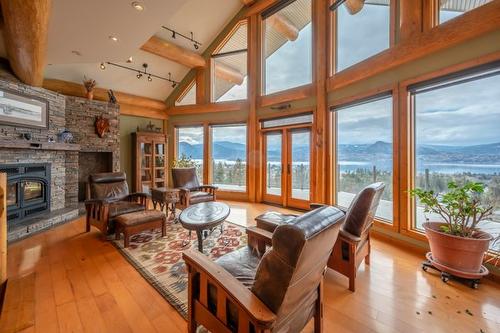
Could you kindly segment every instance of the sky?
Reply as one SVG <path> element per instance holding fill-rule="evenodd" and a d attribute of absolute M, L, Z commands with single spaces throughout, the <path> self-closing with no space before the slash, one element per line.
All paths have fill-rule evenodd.
<path fill-rule="evenodd" d="M 427 93 L 417 96 L 417 144 L 458 145 L 469 145 L 500 142 L 500 75 L 476 82 L 472 82 Z M 337 61 L 339 70 L 345 68 L 381 51 L 389 47 L 389 7 L 367 4 L 357 15 L 349 15 L 343 5 L 339 9 L 339 19 L 338 54 Z M 293 42 L 287 42 L 266 60 L 266 92 L 270 93 L 302 85 L 311 82 L 312 71 L 311 48 L 311 24 L 307 24 L 300 32 L 298 39 Z M 367 144 L 379 141 L 392 142 L 391 117 L 391 99 L 365 104 L 343 111 L 339 117 L 339 136 L 344 144 Z M 201 143 L 203 139 L 201 130 L 183 129 L 183 140 L 190 143 Z M 226 128 L 220 138 L 225 141 L 244 142 L 241 130 Z M 232 89 L 224 96 L 224 100 L 246 97 L 246 77 L 245 83 Z M 445 21 L 458 14 L 441 11 L 441 20 Z"/>

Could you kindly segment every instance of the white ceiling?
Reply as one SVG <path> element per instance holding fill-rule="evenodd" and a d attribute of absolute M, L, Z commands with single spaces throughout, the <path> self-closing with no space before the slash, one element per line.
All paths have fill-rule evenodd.
<path fill-rule="evenodd" d="M 145 76 L 139 81 L 133 72 L 107 65 L 106 70 L 100 70 L 99 64 L 105 60 L 140 69 L 145 62 L 149 64 L 148 70 L 156 75 L 167 76 L 170 71 L 173 79 L 180 81 L 190 69 L 139 49 L 153 34 L 195 51 L 191 42 L 185 41 L 180 38 L 172 39 L 171 34 L 160 27 L 164 25 L 186 35 L 192 31 L 196 39 L 203 44 L 196 52 L 201 53 L 230 21 L 242 7 L 241 0 L 140 0 L 146 9 L 140 13 L 131 6 L 132 0 L 85 0 L 54 0 L 49 31 L 48 56 L 45 77 L 81 83 L 84 75 L 97 81 L 96 86 L 162 100 L 166 99 L 173 89 L 168 82 L 158 79 L 148 82 Z M 119 37 L 118 43 L 109 39 L 110 34 Z M 130 65 L 125 62 L 131 55 L 134 59 Z M 76 55 L 71 52 L 76 50 L 81 55 Z"/>

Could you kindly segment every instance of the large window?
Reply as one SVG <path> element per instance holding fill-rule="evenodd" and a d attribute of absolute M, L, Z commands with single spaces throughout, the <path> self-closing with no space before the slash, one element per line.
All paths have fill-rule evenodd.
<path fill-rule="evenodd" d="M 285 7 L 263 14 L 265 35 L 264 40 L 264 60 L 263 94 L 266 95 L 312 83 L 312 45 L 311 0 L 296 0 Z"/>
<path fill-rule="evenodd" d="M 343 4 L 336 11 L 337 15 L 336 44 L 336 72 L 340 71 L 374 55 L 386 49 L 390 46 L 390 0 L 366 0 L 362 10 L 352 16 Z"/>
<path fill-rule="evenodd" d="M 466 12 L 481 6 L 491 1 L 492 0 L 450 0 L 444 1 L 440 0 L 439 3 L 439 24 L 443 23 L 456 17 Z"/>
<path fill-rule="evenodd" d="M 247 21 L 241 21 L 235 28 L 223 45 L 217 49 L 212 56 L 212 102 L 219 102 L 239 100 L 243 100 L 247 99 Z"/>
<path fill-rule="evenodd" d="M 246 191 L 246 157 L 247 127 L 242 123 L 237 125 L 214 125 L 211 127 L 212 149 L 212 183 L 223 190 L 242 191 Z"/>
<path fill-rule="evenodd" d="M 191 105 L 196 104 L 196 82 L 193 80 L 192 82 L 187 88 L 179 97 L 177 101 L 175 102 L 175 106 Z"/>
<path fill-rule="evenodd" d="M 485 222 L 481 227 L 494 234 L 498 234 L 500 230 L 500 98 L 499 90 L 500 84 L 500 67 L 493 69 L 482 70 L 473 74 L 465 74 L 459 77 L 444 79 L 436 83 L 417 85 L 409 88 L 413 99 L 415 124 L 415 174 L 414 182 L 416 187 L 433 190 L 437 193 L 444 193 L 447 189 L 447 185 L 451 180 L 462 184 L 466 181 L 474 181 L 483 183 L 487 186 L 486 197 L 495 207 L 494 214 L 489 222 Z M 417 203 L 415 214 L 416 228 L 421 230 L 426 218 L 439 220 L 439 217 L 426 215 L 421 206 Z"/>
<path fill-rule="evenodd" d="M 196 164 L 196 169 L 198 178 L 200 183 L 203 183 L 203 177 L 204 141 L 204 130 L 203 126 L 195 126 L 193 127 L 180 127 L 176 128 L 177 159 L 184 157 L 193 159 Z"/>
<path fill-rule="evenodd" d="M 388 221 L 393 221 L 393 159 L 392 96 L 384 96 L 367 101 L 334 109 L 337 127 L 337 204 L 344 207 L 349 207 L 356 194 L 367 185 L 376 182 L 384 182 L 386 186 L 377 211 L 377 216 Z"/>

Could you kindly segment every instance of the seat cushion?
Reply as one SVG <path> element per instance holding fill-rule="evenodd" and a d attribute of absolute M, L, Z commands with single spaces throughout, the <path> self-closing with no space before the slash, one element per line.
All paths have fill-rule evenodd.
<path fill-rule="evenodd" d="M 250 289 L 254 282 L 256 272 L 260 259 L 247 245 L 239 250 L 231 252 L 217 259 L 215 262 L 222 267 L 243 284 L 246 288 Z M 233 303 L 229 302 L 228 307 L 227 318 L 228 326 L 235 332 L 237 328 L 238 309 Z M 209 308 L 211 308 L 213 313 L 215 313 L 214 309 L 216 309 L 217 299 L 217 291 L 213 288 L 208 288 L 208 302 Z"/>
<path fill-rule="evenodd" d="M 251 288 L 254 282 L 257 267 L 261 258 L 253 252 L 249 246 L 246 246 L 240 249 L 229 253 L 217 259 L 215 262 L 226 270 L 246 287 Z"/>
<path fill-rule="evenodd" d="M 213 195 L 207 192 L 201 191 L 192 191 L 194 192 L 190 192 L 190 204 L 193 204 L 202 202 L 213 201 Z"/>
<path fill-rule="evenodd" d="M 121 215 L 116 218 L 116 222 L 121 224 L 123 226 L 132 226 L 141 224 L 153 221 L 164 220 L 166 219 L 165 215 L 163 212 L 155 210 L 146 210 L 142 211 L 138 211 Z"/>
<path fill-rule="evenodd" d="M 123 201 L 114 201 L 116 202 L 111 202 L 109 206 L 109 216 L 110 218 L 114 218 L 120 215 L 139 211 L 142 211 L 146 208 L 140 204 L 135 202 Z"/>
<path fill-rule="evenodd" d="M 285 224 L 289 224 L 298 216 L 293 214 L 285 214 L 277 212 L 271 212 L 267 212 L 256 217 L 255 219 L 257 223 L 257 227 L 258 227 L 267 231 L 272 232 L 280 225 Z"/>

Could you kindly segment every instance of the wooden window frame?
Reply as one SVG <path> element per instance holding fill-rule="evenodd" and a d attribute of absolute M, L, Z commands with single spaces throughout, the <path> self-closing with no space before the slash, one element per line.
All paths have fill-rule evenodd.
<path fill-rule="evenodd" d="M 399 88 L 397 84 L 391 84 L 372 89 L 362 93 L 342 98 L 329 104 L 329 123 L 330 124 L 329 151 L 330 158 L 327 164 L 330 166 L 327 171 L 330 187 L 328 194 L 329 204 L 337 204 L 336 200 L 337 188 L 337 172 L 336 168 L 337 162 L 337 115 L 335 111 L 330 111 L 333 109 L 358 103 L 368 102 L 372 99 L 382 95 L 392 96 L 392 136 L 393 174 L 392 178 L 393 202 L 393 215 L 392 224 L 381 218 L 374 218 L 375 225 L 381 229 L 393 232 L 398 233 L 400 229 L 400 208 L 399 199 L 401 190 L 400 181 L 401 162 L 399 149 L 400 145 L 400 136 L 399 127 L 400 119 L 398 110 L 399 100 Z"/>
<path fill-rule="evenodd" d="M 400 108 L 399 112 L 400 116 L 399 128 L 401 140 L 399 149 L 400 151 L 400 165 L 405 167 L 401 176 L 399 199 L 401 224 L 400 234 L 422 241 L 427 241 L 424 232 L 414 228 L 415 222 L 415 216 L 414 211 L 415 205 L 414 201 L 408 194 L 409 189 L 414 188 L 415 162 L 415 113 L 409 88 L 410 86 L 432 80 L 443 78 L 469 70 L 473 71 L 479 67 L 500 61 L 500 51 L 461 63 L 449 66 L 414 78 L 400 82 L 399 89 Z"/>
<path fill-rule="evenodd" d="M 331 78 L 337 74 L 343 72 L 360 63 L 370 60 L 379 54 L 389 49 L 393 48 L 396 44 L 396 35 L 398 11 L 398 5 L 397 0 L 390 0 L 389 9 L 390 13 L 389 20 L 389 47 L 375 54 L 337 72 L 337 50 L 338 42 L 337 33 L 338 9 L 332 12 L 327 8 L 329 12 L 328 25 L 328 51 L 329 55 L 328 66 L 328 77 Z M 329 0 L 329 5 L 333 4 L 334 0 Z"/>
<path fill-rule="evenodd" d="M 214 60 L 216 59 L 211 56 L 217 55 L 220 51 L 232 37 L 236 32 L 242 25 L 247 25 L 247 47 L 246 51 L 247 57 L 247 77 L 250 77 L 249 58 L 248 60 L 250 45 L 249 47 L 250 39 L 250 18 L 246 17 L 233 24 L 235 25 L 231 29 L 223 39 L 217 46 L 211 54 L 209 67 L 210 69 L 210 83 L 209 88 L 210 104 L 232 103 L 245 102 L 249 100 L 249 95 L 248 88 L 249 84 L 247 79 L 247 91 L 246 98 L 242 99 L 218 102 L 214 100 L 214 96 L 213 96 L 215 80 L 214 78 L 215 74 L 214 67 Z"/>
<path fill-rule="evenodd" d="M 248 147 L 249 143 L 249 135 L 248 131 L 249 127 L 247 122 L 238 122 L 232 121 L 222 122 L 218 121 L 220 122 L 208 123 L 209 135 L 209 143 L 211 149 L 213 142 L 213 138 L 212 131 L 213 127 L 224 126 L 246 126 L 246 144 L 245 161 L 246 165 L 245 172 L 246 173 L 245 178 L 246 180 L 245 191 L 239 191 L 223 189 L 218 189 L 218 194 L 221 193 L 223 194 L 223 198 L 226 198 L 226 193 L 228 199 L 233 200 L 237 199 L 239 200 L 244 199 L 248 199 L 249 191 L 249 151 Z M 210 162 L 207 163 L 211 165 L 210 166 L 208 177 L 208 183 L 213 184 L 213 173 L 212 166 Z M 212 158 L 212 152 L 210 148 L 210 161 Z"/>
<path fill-rule="evenodd" d="M 258 12 L 258 18 L 259 49 L 260 54 L 259 59 L 259 81 L 257 99 L 258 99 L 257 103 L 258 107 L 264 107 L 276 104 L 304 99 L 314 96 L 315 85 L 314 83 L 316 79 L 315 70 L 315 65 L 316 51 L 314 46 L 315 34 L 315 23 L 314 19 L 315 7 L 316 2 L 321 0 L 311 0 L 311 22 L 312 26 L 311 37 L 311 57 L 312 61 L 311 66 L 311 83 L 305 84 L 269 94 L 265 94 L 266 74 L 265 76 L 266 61 L 264 53 L 265 49 L 264 45 L 265 43 L 265 18 L 262 17 L 267 12 L 266 18 L 276 13 L 296 1 L 297 0 L 287 0 L 281 2 L 277 1 L 272 3 Z"/>
<path fill-rule="evenodd" d="M 173 158 L 176 159 L 178 158 L 178 143 L 179 145 L 178 138 L 178 130 L 182 128 L 188 128 L 199 127 L 203 129 L 203 159 L 202 163 L 203 169 L 203 178 L 201 181 L 202 184 L 208 184 L 208 172 L 207 168 L 209 164 L 206 157 L 208 152 L 207 149 L 207 134 L 206 136 L 208 126 L 207 122 L 190 122 L 188 123 L 177 123 L 173 124 L 174 132 L 175 133 L 174 138 L 174 151 Z"/>

